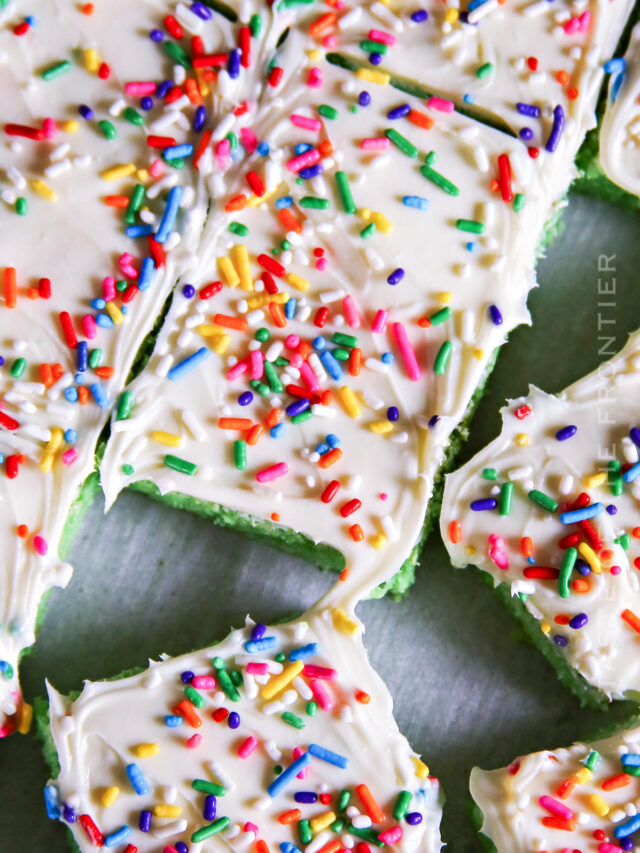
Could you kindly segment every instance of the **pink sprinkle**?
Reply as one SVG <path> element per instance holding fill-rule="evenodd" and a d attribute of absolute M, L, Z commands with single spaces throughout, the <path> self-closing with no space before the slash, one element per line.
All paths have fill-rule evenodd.
<path fill-rule="evenodd" d="M 86 338 L 91 339 L 95 339 L 97 332 L 97 327 L 93 315 L 87 314 L 82 317 L 82 321 L 83 333 Z"/>
<path fill-rule="evenodd" d="M 320 120 L 296 114 L 292 114 L 290 117 L 291 122 L 297 127 L 315 132 L 319 132 L 322 128 L 322 124 Z"/>
<path fill-rule="evenodd" d="M 315 265 L 317 270 L 322 271 L 326 270 L 327 269 L 329 264 L 328 263 L 327 259 L 323 257 L 317 260 Z"/>
<path fill-rule="evenodd" d="M 397 43 L 397 38 L 393 35 L 377 29 L 371 29 L 368 34 L 368 38 L 374 41 L 380 42 L 389 46 L 395 46 Z"/>
<path fill-rule="evenodd" d="M 388 499 L 388 494 L 383 492 L 379 496 L 380 500 L 385 501 Z"/>
<path fill-rule="evenodd" d="M 374 320 L 372 324 L 372 333 L 382 333 L 385 331 L 388 317 L 388 312 L 383 309 L 379 309 L 376 313 Z"/>
<path fill-rule="evenodd" d="M 604 842 L 599 845 L 597 849 L 599 853 L 623 853 L 622 848 L 617 845 L 608 842 Z"/>
<path fill-rule="evenodd" d="M 334 34 L 330 34 L 325 36 L 322 42 L 323 47 L 327 49 L 332 49 L 336 47 L 338 43 L 336 36 Z M 340 6 L 336 3 L 335 7 L 337 10 Z"/>
<path fill-rule="evenodd" d="M 386 844 L 393 844 L 397 842 L 402 838 L 403 832 L 401 826 L 396 826 L 384 831 L 378 835 L 378 839 Z"/>
<path fill-rule="evenodd" d="M 131 254 L 127 253 L 123 253 L 119 259 L 119 266 L 124 275 L 135 280 L 138 278 L 138 272 L 133 265 L 133 258 Z"/>
<path fill-rule="evenodd" d="M 296 173 L 302 169 L 315 164 L 318 163 L 321 158 L 320 152 L 315 149 L 310 149 L 310 150 L 291 159 L 286 162 L 286 166 L 289 171 Z"/>
<path fill-rule="evenodd" d="M 288 349 L 293 350 L 297 348 L 300 342 L 299 335 L 291 334 L 286 337 L 285 341 L 285 345 Z"/>
<path fill-rule="evenodd" d="M 256 474 L 256 480 L 261 483 L 271 482 L 287 474 L 289 470 L 288 464 L 281 462 L 273 465 L 260 471 Z"/>
<path fill-rule="evenodd" d="M 301 368 L 303 361 L 301 354 L 296 352 L 291 356 L 289 360 L 291 366 L 297 369 Z"/>
<path fill-rule="evenodd" d="M 124 90 L 127 94 L 134 97 L 154 94 L 156 90 L 156 83 L 152 81 L 135 81 L 133 82 L 125 83 Z"/>
<path fill-rule="evenodd" d="M 103 281 L 103 296 L 106 301 L 114 301 L 116 297 L 115 278 L 111 276 L 106 276 Z"/>
<path fill-rule="evenodd" d="M 251 380 L 259 380 L 263 376 L 264 368 L 264 358 L 263 353 L 259 350 L 253 350 L 250 355 L 250 360 Z"/>
<path fill-rule="evenodd" d="M 257 147 L 258 141 L 253 131 L 250 128 L 244 127 L 240 131 L 240 138 L 244 147 L 249 153 L 253 153 Z"/>
<path fill-rule="evenodd" d="M 213 676 L 205 675 L 199 676 L 194 676 L 192 680 L 192 684 L 194 688 L 199 689 L 209 690 L 215 688 L 216 684 L 216 680 Z"/>
<path fill-rule="evenodd" d="M 44 537 L 38 534 L 39 535 L 34 536 L 33 542 L 34 548 L 37 554 L 41 556 L 45 556 L 48 551 L 48 545 Z"/>
<path fill-rule="evenodd" d="M 246 372 L 249 368 L 249 360 L 246 358 L 239 361 L 232 367 L 228 370 L 226 376 L 227 380 L 232 381 L 234 380 Z"/>
<path fill-rule="evenodd" d="M 615 576 L 617 576 L 621 574 L 621 568 L 619 565 L 615 565 L 610 568 L 610 573 Z"/>
<path fill-rule="evenodd" d="M 238 750 L 238 754 L 240 758 L 244 759 L 248 758 L 258 745 L 258 740 L 253 736 L 248 736 L 243 742 L 240 746 Z"/>
<path fill-rule="evenodd" d="M 156 178 L 160 176 L 163 172 L 163 162 L 159 159 L 154 159 L 149 168 L 149 172 L 152 177 Z"/>
<path fill-rule="evenodd" d="M 185 746 L 189 749 L 195 749 L 201 744 L 202 740 L 202 735 L 196 733 L 191 736 L 186 742 Z"/>
<path fill-rule="evenodd" d="M 565 820 L 572 820 L 574 815 L 573 811 L 564 804 L 553 798 L 543 794 L 539 799 L 540 806 L 555 815 L 560 817 Z"/>
<path fill-rule="evenodd" d="M 369 151 L 380 151 L 388 149 L 390 147 L 391 143 L 389 139 L 385 137 L 376 137 L 372 138 L 366 138 L 361 141 L 360 145 L 361 149 Z"/>
<path fill-rule="evenodd" d="M 311 68 L 309 74 L 307 81 L 307 86 L 317 88 L 322 86 L 322 75 L 320 69 L 316 68 Z"/>
<path fill-rule="evenodd" d="M 45 118 L 42 123 L 42 127 L 44 134 L 45 139 L 50 140 L 55 138 L 57 131 L 57 126 L 55 120 L 52 118 Z"/>
<path fill-rule="evenodd" d="M 256 836 L 259 831 L 259 827 L 255 824 L 249 821 L 244 824 L 243 831 L 246 832 L 253 832 Z"/>
<path fill-rule="evenodd" d="M 219 169 L 223 169 L 225 167 L 230 151 L 230 142 L 228 139 L 224 139 L 217 142 L 215 149 L 215 154 L 216 164 Z"/>
<path fill-rule="evenodd" d="M 61 457 L 63 464 L 70 465 L 75 462 L 78 457 L 78 451 L 74 448 L 70 448 L 64 452 Z"/>
<path fill-rule="evenodd" d="M 426 101 L 427 106 L 435 110 L 447 113 L 455 111 L 455 105 L 453 101 L 433 96 Z"/>
<path fill-rule="evenodd" d="M 317 377 L 311 367 L 307 362 L 303 362 L 299 369 L 303 381 L 308 389 L 313 392 L 320 391 L 321 387 Z"/>
<path fill-rule="evenodd" d="M 404 362 L 409 378 L 413 381 L 418 381 L 421 377 L 421 371 L 414 351 L 411 345 L 406 331 L 404 327 L 401 323 L 396 322 L 392 326 L 394 336 Z"/>
<path fill-rule="evenodd" d="M 268 665 L 265 663 L 249 662 L 246 667 L 247 674 L 258 675 L 263 675 L 267 674 L 268 670 Z"/>
<path fill-rule="evenodd" d="M 580 31 L 584 32 L 588 31 L 590 25 L 591 19 L 591 12 L 587 10 L 581 14 L 579 19 L 580 27 Z"/>
<path fill-rule="evenodd" d="M 506 555 L 500 548 L 494 546 L 489 549 L 489 555 L 490 559 L 494 562 L 497 567 L 503 570 L 508 570 L 509 566 L 509 561 Z"/>
<path fill-rule="evenodd" d="M 333 707 L 333 703 L 326 689 L 320 680 L 312 679 L 309 682 L 309 686 L 318 705 L 325 711 L 330 711 Z"/>
<path fill-rule="evenodd" d="M 310 767 L 307 764 L 297 775 L 297 779 L 305 779 L 308 775 Z M 298 758 L 306 751 L 300 747 L 295 747 L 292 752 L 294 759 Z"/>
<path fill-rule="evenodd" d="M 332 680 L 337 680 L 338 676 L 338 671 L 332 668 L 319 666 L 312 664 L 307 664 L 303 667 L 302 676 L 315 679 Z"/>
<path fill-rule="evenodd" d="M 343 301 L 343 310 L 349 327 L 353 329 L 358 329 L 361 325 L 361 320 L 357 305 L 354 299 L 351 295 L 347 295 Z"/>
<path fill-rule="evenodd" d="M 163 849 L 163 853 L 178 853 L 178 852 L 174 846 L 170 845 L 166 845 Z"/>

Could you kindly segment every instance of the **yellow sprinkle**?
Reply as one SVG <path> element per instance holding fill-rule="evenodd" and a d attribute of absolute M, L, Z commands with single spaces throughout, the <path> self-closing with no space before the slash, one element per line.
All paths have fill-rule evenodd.
<path fill-rule="evenodd" d="M 200 93 L 204 99 L 210 94 L 210 87 L 204 75 L 204 69 L 194 69 Z"/>
<path fill-rule="evenodd" d="M 116 786 L 111 786 L 106 789 L 103 793 L 101 798 L 101 802 L 104 808 L 108 808 L 114 804 L 120 793 L 120 788 Z"/>
<path fill-rule="evenodd" d="M 387 420 L 383 421 L 378 421 L 370 423 L 369 427 L 372 432 L 376 434 L 386 434 L 391 432 L 394 428 L 393 423 Z"/>
<path fill-rule="evenodd" d="M 475 348 L 473 352 L 473 357 L 477 360 L 482 360 L 484 357 L 484 350 L 480 348 Z"/>
<path fill-rule="evenodd" d="M 338 395 L 345 410 L 350 417 L 355 419 L 361 416 L 362 412 L 351 386 L 341 386 L 338 391 Z"/>
<path fill-rule="evenodd" d="M 335 813 L 332 811 L 328 811 L 310 820 L 310 826 L 313 832 L 319 832 L 326 828 L 335 821 L 336 817 Z"/>
<path fill-rule="evenodd" d="M 248 252 L 246 246 L 241 244 L 233 247 L 232 252 L 234 266 L 239 276 L 241 286 L 244 290 L 251 291 L 255 290 L 251 273 L 250 264 Z"/>
<path fill-rule="evenodd" d="M 173 447 L 180 447 L 183 443 L 183 439 L 181 436 L 164 431 L 156 430 L 151 432 L 151 438 L 153 441 Z"/>
<path fill-rule="evenodd" d="M 581 542 L 578 546 L 578 552 L 589 565 L 592 571 L 597 574 L 601 574 L 601 566 L 598 558 L 593 549 L 585 542 Z"/>
<path fill-rule="evenodd" d="M 224 256 L 218 258 L 218 267 L 221 275 L 229 287 L 236 287 L 240 283 L 240 279 L 236 270 L 233 264 L 229 258 Z"/>
<path fill-rule="evenodd" d="M 333 608 L 332 611 L 333 623 L 336 628 L 344 633 L 353 635 L 360 631 L 360 627 L 357 622 L 353 619 L 341 609 L 337 608 Z"/>
<path fill-rule="evenodd" d="M 254 196 L 249 197 L 246 203 L 246 206 L 252 208 L 258 207 L 266 202 L 274 195 L 277 190 L 277 188 L 269 192 L 265 192 L 262 196 Z"/>
<path fill-rule="evenodd" d="M 41 460 L 39 464 L 39 469 L 44 473 L 50 473 L 55 456 L 59 448 L 61 447 L 64 435 L 62 428 L 58 427 L 52 427 L 50 434 L 50 439 L 45 449 Z"/>
<path fill-rule="evenodd" d="M 98 52 L 94 49 L 91 48 L 84 50 L 84 61 L 86 69 L 91 73 L 97 73 L 100 64 Z"/>
<path fill-rule="evenodd" d="M 595 488 L 602 485 L 607 482 L 608 476 L 606 472 L 601 472 L 585 477 L 584 483 L 585 489 L 590 489 Z"/>
<path fill-rule="evenodd" d="M 449 304 L 452 300 L 452 294 L 449 290 L 445 292 L 441 292 L 439 295 L 439 301 L 443 303 L 444 304 Z"/>
<path fill-rule="evenodd" d="M 118 306 L 113 302 L 110 301 L 106 303 L 105 308 L 107 313 L 115 325 L 119 325 L 123 323 L 124 319 L 122 312 Z"/>
<path fill-rule="evenodd" d="M 64 121 L 60 123 L 60 127 L 63 132 L 69 133 L 73 134 L 77 132 L 79 128 L 79 124 L 76 120 L 70 119 Z"/>
<path fill-rule="evenodd" d="M 279 292 L 275 294 L 261 293 L 246 299 L 249 312 L 250 311 L 264 307 L 271 302 L 274 302 L 280 304 L 285 304 L 289 298 L 289 293 L 279 291 Z"/>
<path fill-rule="evenodd" d="M 322 58 L 322 53 L 319 49 L 315 48 L 307 51 L 307 55 L 310 60 L 314 62 L 319 62 Z"/>
<path fill-rule="evenodd" d="M 155 817 L 162 818 L 176 818 L 180 816 L 182 812 L 182 808 L 180 806 L 165 804 L 158 804 L 153 807 L 153 813 Z"/>
<path fill-rule="evenodd" d="M 378 231 L 382 232 L 384 234 L 390 234 L 393 230 L 393 226 L 386 217 L 382 214 L 378 212 L 374 212 L 370 215 L 375 224 Z"/>
<path fill-rule="evenodd" d="M 159 746 L 154 743 L 145 743 L 137 745 L 133 749 L 133 751 L 137 757 L 142 758 L 147 758 L 155 756 L 159 751 Z"/>
<path fill-rule="evenodd" d="M 213 338 L 210 344 L 212 350 L 217 353 L 221 355 L 225 353 L 231 341 L 230 335 L 224 334 Z"/>
<path fill-rule="evenodd" d="M 515 441 L 518 446 L 523 447 L 527 446 L 529 443 L 529 438 L 527 434 L 523 433 L 520 433 L 516 435 Z"/>
<path fill-rule="evenodd" d="M 262 689 L 262 697 L 266 700 L 270 700 L 274 697 L 297 677 L 302 671 L 304 665 L 302 661 L 296 661 L 284 669 L 280 674 L 272 676 L 269 681 Z"/>
<path fill-rule="evenodd" d="M 575 773 L 572 777 L 577 784 L 584 784 L 590 780 L 592 775 L 591 771 L 587 767 L 583 767 Z"/>
<path fill-rule="evenodd" d="M 387 537 L 383 534 L 377 534 L 371 538 L 371 544 L 376 550 L 380 550 L 386 546 L 387 542 Z"/>
<path fill-rule="evenodd" d="M 99 174 L 101 178 L 107 181 L 113 181 L 136 174 L 136 165 L 131 163 L 110 167 Z"/>
<path fill-rule="evenodd" d="M 464 550 L 467 555 L 471 556 L 476 554 L 476 548 L 474 545 L 468 544 L 470 545 L 466 545 Z"/>
<path fill-rule="evenodd" d="M 356 77 L 367 82 L 383 85 L 387 85 L 390 80 L 390 75 L 386 73 L 366 68 L 359 68 L 355 74 Z"/>
<path fill-rule="evenodd" d="M 424 779 L 428 777 L 429 773 L 429 768 L 419 757 L 415 756 L 411 756 L 412 760 L 414 763 L 416 770 L 416 776 L 420 779 Z"/>
<path fill-rule="evenodd" d="M 445 14 L 445 20 L 449 23 L 454 23 L 458 20 L 459 16 L 459 11 L 454 8 L 449 8 Z"/>
<path fill-rule="evenodd" d="M 541 622 L 540 627 L 541 632 L 545 634 L 549 634 L 551 630 L 551 626 L 549 623 L 545 622 Z"/>
<path fill-rule="evenodd" d="M 17 731 L 21 734 L 27 734 L 31 727 L 33 716 L 33 705 L 23 701 L 18 710 Z"/>
<path fill-rule="evenodd" d="M 289 273 L 286 277 L 286 281 L 292 286 L 301 291 L 306 291 L 309 286 L 309 282 L 300 276 L 294 273 Z"/>
<path fill-rule="evenodd" d="M 40 179 L 34 179 L 32 182 L 32 187 L 39 195 L 48 200 L 54 202 L 58 199 L 57 193 L 44 182 Z"/>
<path fill-rule="evenodd" d="M 146 182 L 149 178 L 149 172 L 145 169 L 138 169 L 136 172 L 136 177 L 138 181 L 142 182 Z"/>
<path fill-rule="evenodd" d="M 591 794 L 586 798 L 591 809 L 600 817 L 606 816 L 610 810 L 608 805 L 600 795 L 596 794 Z"/>
<path fill-rule="evenodd" d="M 368 208 L 363 208 L 358 211 L 359 216 L 364 220 L 368 222 L 371 218 L 371 214 L 372 216 L 371 210 Z"/>

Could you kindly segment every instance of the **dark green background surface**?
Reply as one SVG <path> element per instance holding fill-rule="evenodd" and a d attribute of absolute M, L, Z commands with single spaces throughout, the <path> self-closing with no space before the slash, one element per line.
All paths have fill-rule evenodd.
<path fill-rule="evenodd" d="M 164 653 L 176 654 L 209 644 L 241 624 L 247 612 L 264 621 L 283 618 L 314 603 L 336 578 L 189 514 L 171 510 L 133 493 L 125 493 L 105 519 L 101 500 L 89 511 L 72 552 L 76 573 L 67 591 L 54 590 L 36 648 L 23 666 L 23 685 L 27 698 L 42 694 L 45 676 L 62 692 L 81 687 L 82 678 L 100 679 Z M 447 796 L 442 833 L 451 853 L 480 850 L 464 812 L 468 774 L 474 763 L 488 768 L 504 765 L 519 753 L 567 743 L 627 713 L 623 705 L 604 713 L 585 712 L 555 678 L 553 670 L 534 649 L 524 643 L 511 618 L 475 573 L 452 570 L 437 531 L 427 542 L 414 588 L 401 604 L 387 600 L 362 603 L 359 611 L 366 624 L 365 642 L 373 663 L 391 689 L 399 725 L 442 781 Z M 518 328 L 503 351 L 472 425 L 472 438 L 463 450 L 461 462 L 494 437 L 499 429 L 498 410 L 506 398 L 526 393 L 529 382 L 556 392 L 598 365 L 598 322 L 617 338 L 617 350 L 640 321 L 640 217 L 616 207 L 573 195 L 565 216 L 566 230 L 538 266 L 539 285 L 528 301 L 535 326 Z M 0 744 L 0 852 L 49 853 L 66 850 L 65 834 L 60 824 L 47 822 L 41 798 L 46 773 L 35 738 L 16 735 Z M 598 273 L 598 257 L 606 255 L 616 267 L 616 296 L 598 297 L 598 279 L 614 275 Z"/>

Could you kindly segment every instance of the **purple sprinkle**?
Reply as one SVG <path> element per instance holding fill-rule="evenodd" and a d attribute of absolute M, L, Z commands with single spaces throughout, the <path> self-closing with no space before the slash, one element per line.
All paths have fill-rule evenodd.
<path fill-rule="evenodd" d="M 83 104 L 78 106 L 78 113 L 85 119 L 90 121 L 93 117 L 93 110 L 88 106 Z"/>
<path fill-rule="evenodd" d="M 159 84 L 156 90 L 156 96 L 161 99 L 164 99 L 173 86 L 172 80 L 165 80 Z"/>
<path fill-rule="evenodd" d="M 251 640 L 256 641 L 260 640 L 264 637 L 266 630 L 266 626 L 262 623 L 257 623 L 253 628 L 251 634 Z"/>
<path fill-rule="evenodd" d="M 417 812 L 410 812 L 405 816 L 406 821 L 411 825 L 416 825 L 422 822 L 422 817 L 421 813 Z"/>
<path fill-rule="evenodd" d="M 553 111 L 553 122 L 551 130 L 545 146 L 545 149 L 552 154 L 556 149 L 558 145 L 564 128 L 565 120 L 565 116 L 564 111 L 561 105 L 557 105 Z"/>
<path fill-rule="evenodd" d="M 322 174 L 324 169 L 323 165 L 319 163 L 312 166 L 303 168 L 298 172 L 298 176 L 305 180 L 313 178 L 318 176 Z"/>
<path fill-rule="evenodd" d="M 609 515 L 613 515 L 617 514 L 618 510 L 618 509 L 614 504 L 610 504 L 606 506 L 606 511 Z"/>
<path fill-rule="evenodd" d="M 64 803 L 63 810 L 63 814 L 64 820 L 68 823 L 75 823 L 76 819 L 76 815 L 74 810 L 68 805 Z"/>
<path fill-rule="evenodd" d="M 576 570 L 583 576 L 587 576 L 591 573 L 591 569 L 589 565 L 585 561 L 581 559 L 577 559 L 575 565 Z"/>
<path fill-rule="evenodd" d="M 496 499 L 492 498 L 485 498 L 481 499 L 478 499 L 471 502 L 470 505 L 471 510 L 476 512 L 481 511 L 492 510 L 496 508 L 497 504 Z"/>
<path fill-rule="evenodd" d="M 640 448 L 640 429 L 634 426 L 629 429 L 629 435 L 632 441 Z"/>
<path fill-rule="evenodd" d="M 140 813 L 138 826 L 140 831 L 146 833 L 150 831 L 152 818 L 152 812 L 149 810 L 142 810 Z"/>
<path fill-rule="evenodd" d="M 250 391 L 245 391 L 239 395 L 238 400 L 239 405 L 244 407 L 250 404 L 253 400 L 254 394 Z"/>
<path fill-rule="evenodd" d="M 203 815 L 204 819 L 208 821 L 212 821 L 215 819 L 217 807 L 217 801 L 215 795 L 207 795 L 205 799 L 203 811 Z"/>
<path fill-rule="evenodd" d="M 311 804 L 317 802 L 318 797 L 316 793 L 311 791 L 302 791 L 294 793 L 294 801 L 298 803 Z"/>
<path fill-rule="evenodd" d="M 285 412 L 288 417 L 293 417 L 306 411 L 310 406 L 310 400 L 307 398 L 301 398 L 285 408 Z"/>
<path fill-rule="evenodd" d="M 391 285 L 396 285 L 404 278 L 405 272 L 403 268 L 396 268 L 387 278 L 387 282 Z"/>
<path fill-rule="evenodd" d="M 389 421 L 394 422 L 398 420 L 399 416 L 399 412 L 398 408 L 394 406 L 390 406 L 387 410 L 387 417 Z"/>
<path fill-rule="evenodd" d="M 140 106 L 143 110 L 148 111 L 152 109 L 153 105 L 153 98 L 149 96 L 145 96 L 140 99 Z"/>
<path fill-rule="evenodd" d="M 187 684 L 191 683 L 194 677 L 194 673 L 191 671 L 183 671 L 180 676 L 182 683 Z"/>
<path fill-rule="evenodd" d="M 155 42 L 162 42 L 164 38 L 164 35 L 162 31 L 158 29 L 152 29 L 149 34 L 150 39 Z"/>
<path fill-rule="evenodd" d="M 195 132 L 200 132 L 204 126 L 206 119 L 206 110 L 204 106 L 200 104 L 197 108 L 195 112 L 192 125 Z"/>
<path fill-rule="evenodd" d="M 619 840 L 619 844 L 624 851 L 632 851 L 634 848 L 634 843 L 631 837 L 629 837 Z"/>
<path fill-rule="evenodd" d="M 203 20 L 210 20 L 212 16 L 212 11 L 208 8 L 201 2 L 193 2 L 190 7 L 191 11 L 195 13 L 199 17 Z"/>
<path fill-rule="evenodd" d="M 579 613 L 574 616 L 569 622 L 569 626 L 573 629 L 577 630 L 585 626 L 588 621 L 588 617 L 586 613 Z"/>
<path fill-rule="evenodd" d="M 382 60 L 382 54 L 374 52 L 369 55 L 369 61 L 372 65 L 376 66 L 381 64 Z"/>
<path fill-rule="evenodd" d="M 577 432 L 577 425 L 567 425 L 557 431 L 555 436 L 558 441 L 564 441 L 574 436 Z"/>
<path fill-rule="evenodd" d="M 532 118 L 540 118 L 540 108 L 534 105 L 521 102 L 517 102 L 516 106 L 518 113 Z"/>
<path fill-rule="evenodd" d="M 0 366 L 3 366 L 5 362 L 5 361 L 4 357 L 0 356 Z"/>
<path fill-rule="evenodd" d="M 425 9 L 420 9 L 413 12 L 410 17 L 413 23 L 420 23 L 425 22 L 428 18 L 428 13 Z"/>
<path fill-rule="evenodd" d="M 440 416 L 436 415 L 432 415 L 428 422 L 428 428 L 431 429 L 435 428 L 435 427 L 438 423 L 440 419 Z"/>
<path fill-rule="evenodd" d="M 388 111 L 387 118 L 394 120 L 402 118 L 406 116 L 411 112 L 411 108 L 409 104 L 402 104 Z"/>
<path fill-rule="evenodd" d="M 564 636 L 560 635 L 553 635 L 553 642 L 558 646 L 562 648 L 566 647 L 568 644 L 568 640 Z"/>
<path fill-rule="evenodd" d="M 241 51 L 237 48 L 230 51 L 228 56 L 227 69 L 230 79 L 237 79 L 240 73 Z"/>
<path fill-rule="evenodd" d="M 229 714 L 228 720 L 228 724 L 229 728 L 233 729 L 237 729 L 240 724 L 240 715 L 234 711 Z"/>
<path fill-rule="evenodd" d="M 190 284 L 184 284 L 182 291 L 185 298 L 190 299 L 194 297 L 196 292 L 194 286 Z"/>
<path fill-rule="evenodd" d="M 524 141 L 530 141 L 533 137 L 533 133 L 532 129 L 527 127 L 523 127 L 519 132 L 520 138 Z"/>
<path fill-rule="evenodd" d="M 370 94 L 366 91 L 361 91 L 358 96 L 358 101 L 359 105 L 364 107 L 368 106 L 371 102 L 371 98 Z"/>
<path fill-rule="evenodd" d="M 183 842 L 179 841 L 174 844 L 177 853 L 188 853 L 188 849 L 187 845 Z"/>
<path fill-rule="evenodd" d="M 503 318 L 501 312 L 495 304 L 489 305 L 488 311 L 489 317 L 492 323 L 497 326 L 501 325 L 503 322 Z"/>

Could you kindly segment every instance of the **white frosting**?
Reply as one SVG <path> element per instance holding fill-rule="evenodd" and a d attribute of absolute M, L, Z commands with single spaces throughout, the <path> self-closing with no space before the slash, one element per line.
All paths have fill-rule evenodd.
<path fill-rule="evenodd" d="M 273 851 L 288 843 L 310 852 L 335 839 L 348 849 L 360 840 L 353 827 L 378 834 L 398 825 L 403 836 L 391 846 L 396 850 L 435 853 L 441 849 L 439 830 L 441 811 L 439 785 L 400 733 L 393 718 L 391 696 L 367 660 L 359 625 L 334 612 L 313 610 L 295 622 L 267 628 L 265 636 L 277 638 L 275 648 L 248 653 L 244 645 L 252 636 L 253 621 L 211 648 L 172 659 L 163 658 L 138 675 L 110 682 L 86 683 L 80 697 L 73 703 L 49 687 L 51 728 L 60 763 L 60 773 L 49 789 L 49 797 L 72 808 L 77 820 L 67 823 L 81 852 L 94 849 L 77 817 L 87 813 L 105 836 L 126 825 L 132 829 L 122 848 L 131 842 L 142 853 L 186 841 L 190 851 L 246 850 L 257 840 L 265 841 Z M 346 769 L 313 757 L 303 779 L 294 778 L 279 793 L 269 794 L 268 787 L 277 778 L 273 766 L 289 767 L 300 750 L 305 753 L 313 743 L 347 758 Z M 229 828 L 207 840 L 191 843 L 192 833 L 212 822 L 202 817 L 206 794 L 191 788 L 194 778 L 225 785 L 227 793 L 217 798 L 217 818 L 229 818 Z M 346 821 L 341 832 L 330 831 L 331 815 L 325 821 L 325 828 L 315 827 L 311 843 L 301 841 L 297 821 L 287 825 L 278 821 L 279 815 L 298 807 L 301 819 L 311 821 L 330 812 Z M 226 697 L 211 661 L 215 656 L 223 659 L 227 668 L 243 674 L 244 683 L 235 702 Z M 218 678 L 217 687 L 197 689 L 203 705 L 197 708 L 185 695 L 180 675 L 186 671 Z M 269 696 L 262 695 L 283 670 L 304 664 L 335 669 L 328 678 L 306 669 Z M 181 811 L 170 817 L 152 817 L 150 833 L 138 831 L 139 811 L 169 803 Z M 167 726 L 164 718 L 182 701 L 202 720 L 196 729 L 185 718 L 177 728 Z M 373 825 L 355 788 L 365 783 L 386 817 Z M 397 794 L 404 789 L 412 795 L 406 812 L 423 816 L 417 825 L 393 817 Z M 144 777 L 149 793 L 137 795 L 127 777 L 126 766 L 135 762 Z M 329 803 L 297 803 L 293 794 L 300 791 L 330 794 Z M 226 720 L 215 722 L 210 714 L 221 707 L 239 715 L 239 726 L 232 730 Z M 318 643 L 298 665 L 290 662 L 291 651 Z M 308 714 L 308 703 L 319 688 L 325 699 L 313 717 Z M 250 662 L 267 663 L 270 676 L 246 672 Z M 338 792 L 347 789 L 351 794 L 348 811 L 337 809 Z M 139 758 L 135 749 L 142 744 L 156 744 L 155 755 Z M 242 759 L 238 752 L 248 737 L 255 737 L 254 751 Z M 106 806 L 101 797 L 113 785 L 120 790 L 114 803 Z M 305 726 L 299 729 L 282 719 L 282 713 L 292 714 Z M 274 658 L 283 651 L 287 658 L 280 664 Z"/>
<path fill-rule="evenodd" d="M 640 334 L 636 333 L 618 355 L 556 397 L 532 387 L 529 397 L 511 401 L 502 411 L 503 425 L 501 435 L 446 480 L 441 520 L 442 534 L 455 566 L 473 563 L 491 574 L 495 582 L 511 584 L 512 594 L 526 593 L 525 607 L 537 618 L 550 641 L 562 643 L 568 662 L 591 683 L 612 698 L 637 695 L 640 690 L 639 634 L 622 615 L 628 611 L 640 616 L 640 584 L 636 562 L 640 553 L 637 523 L 640 494 L 635 483 L 623 481 L 622 493 L 615 497 L 605 480 L 609 460 L 618 460 L 624 468 L 638 460 L 638 448 L 629 437 L 629 431 L 637 422 L 636 392 L 640 384 Z M 568 597 L 560 597 L 558 580 L 530 577 L 537 567 L 560 569 L 566 551 L 557 542 L 570 534 L 577 534 L 578 557 L 591 556 L 579 548 L 592 543 L 596 569 L 584 578 L 574 568 Z M 584 491 L 603 510 L 590 519 L 599 542 L 574 523 L 561 523 L 562 503 L 570 504 Z M 501 517 L 499 510 L 471 511 L 469 502 L 493 496 L 497 501 L 503 483 L 513 483 L 511 512 Z M 545 510 L 527 498 L 532 489 L 542 491 L 560 505 L 555 513 Z M 589 622 L 576 629 L 561 623 L 584 612 Z M 556 432 L 569 425 L 578 427 L 573 437 L 559 441 Z M 521 549 L 522 537 L 530 537 L 533 558 L 528 562 Z M 481 477 L 486 467 L 498 473 L 495 481 Z M 531 412 L 521 420 L 514 414 L 526 405 Z M 610 515 L 605 508 L 612 506 L 618 511 Z"/>
<path fill-rule="evenodd" d="M 636 755 L 640 750 L 640 729 L 634 728 L 591 744 L 577 743 L 570 747 L 533 753 L 517 759 L 507 768 L 489 771 L 473 768 L 470 779 L 470 793 L 483 814 L 482 832 L 493 841 L 499 853 L 529 853 L 533 850 L 592 850 L 601 853 L 615 853 L 622 850 L 615 832 L 625 833 L 627 822 L 637 814 L 639 803 L 638 780 L 627 774 L 621 759 L 628 753 Z M 599 754 L 590 773 L 585 764 L 594 750 Z M 624 774 L 624 786 L 612 787 L 607 781 Z M 571 780 L 574 784 L 564 784 L 566 780 Z"/>
<path fill-rule="evenodd" d="M 632 31 L 630 43 L 624 58 L 624 68 L 612 72 L 605 114 L 602 123 L 599 136 L 600 163 L 607 177 L 622 188 L 635 195 L 640 193 L 640 28 L 637 24 Z M 619 74 L 623 75 L 621 82 L 618 78 Z"/>

